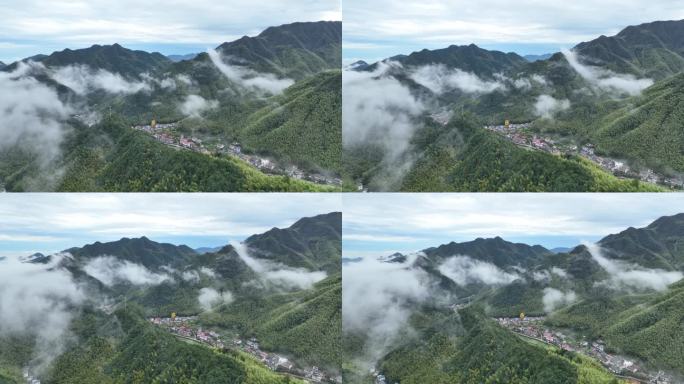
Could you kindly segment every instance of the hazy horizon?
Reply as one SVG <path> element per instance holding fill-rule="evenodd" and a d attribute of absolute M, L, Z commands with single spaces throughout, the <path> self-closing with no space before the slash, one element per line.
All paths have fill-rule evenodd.
<path fill-rule="evenodd" d="M 594 2 L 587 0 L 582 0 L 571 3 L 563 2 L 540 3 L 533 0 L 523 0 L 513 5 L 505 0 L 488 0 L 476 2 L 433 0 L 427 2 L 414 0 L 403 3 L 401 7 L 394 7 L 389 0 L 370 2 L 347 0 L 344 7 L 343 59 L 348 63 L 358 60 L 372 62 L 400 54 L 407 54 L 424 49 L 438 49 L 450 46 L 475 44 L 486 49 L 517 53 L 522 56 L 553 53 L 599 37 L 614 35 L 626 27 L 655 21 L 676 20 L 684 19 L 684 11 L 678 1 L 668 0 L 656 3 L 646 3 L 640 0 Z"/>
<path fill-rule="evenodd" d="M 336 0 L 307 0 L 294 3 L 284 0 L 214 2 L 206 0 L 198 0 L 191 3 L 175 3 L 171 6 L 166 2 L 156 0 L 144 2 L 125 0 L 113 3 L 102 0 L 89 1 L 81 0 L 72 1 L 64 0 L 51 1 L 47 7 L 41 0 L 6 0 L 3 8 L 5 21 L 0 27 L 0 60 L 6 64 L 39 54 L 47 54 L 67 48 L 74 49 L 89 47 L 95 44 L 106 45 L 117 43 L 129 48 L 160 52 L 165 55 L 197 53 L 243 36 L 254 36 L 269 27 L 300 21 L 341 20 L 340 2 Z"/>

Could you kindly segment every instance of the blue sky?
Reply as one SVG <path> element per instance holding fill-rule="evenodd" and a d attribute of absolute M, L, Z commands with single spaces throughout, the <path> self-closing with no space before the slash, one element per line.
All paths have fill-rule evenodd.
<path fill-rule="evenodd" d="M 563 194 L 498 194 L 386 194 L 344 195 L 343 257 L 371 257 L 387 255 L 393 252 L 412 252 L 454 241 L 458 242 L 469 241 L 479 237 L 488 238 L 499 236 L 509 241 L 543 245 L 548 248 L 561 247 L 572 247 L 584 241 L 596 241 L 609 234 L 619 232 L 629 227 L 644 227 L 659 217 L 684 212 L 684 201 L 679 194 L 611 194 L 607 193 Z"/>
<path fill-rule="evenodd" d="M 680 0 L 601 0 L 550 1 L 528 0 L 408 0 L 398 3 L 393 0 L 343 0 L 344 19 L 343 56 L 346 64 L 361 58 L 370 62 L 399 54 L 407 54 L 425 48 L 432 49 L 443 48 L 453 44 L 458 45 L 476 44 L 485 48 L 524 54 L 552 53 L 595 38 L 601 35 L 614 35 L 626 26 L 659 20 L 675 20 L 684 19 L 684 8 Z"/>
<path fill-rule="evenodd" d="M 233 241 L 241 241 L 253 234 L 262 233 L 274 227 L 288 227 L 300 218 L 341 210 L 341 196 L 333 194 L 232 194 L 0 194 L 0 256 L 20 256 L 40 252 L 54 252 L 98 241 L 113 241 L 125 237 L 137 237 L 146 236 L 154 241 L 185 244 L 194 248 L 205 246 L 221 246 Z"/>
<path fill-rule="evenodd" d="M 9 62 L 38 54 L 46 54 L 66 48 L 74 49 L 88 47 L 94 44 L 108 44 L 119 43 L 127 47 L 156 51 L 166 54 L 178 54 L 199 52 L 245 35 L 254 36 L 267 27 L 300 21 L 341 20 L 340 0 L 262 0 L 258 1 L 236 0 L 219 1 L 209 0 L 116 0 L 0 0 L 0 10 L 4 20 L 0 25 L 0 61 Z"/>

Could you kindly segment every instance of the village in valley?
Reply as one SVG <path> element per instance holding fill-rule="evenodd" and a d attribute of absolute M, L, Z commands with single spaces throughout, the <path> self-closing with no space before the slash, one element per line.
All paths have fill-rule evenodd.
<path fill-rule="evenodd" d="M 334 376 L 315 366 L 304 368 L 300 368 L 291 360 L 275 353 L 263 351 L 260 347 L 257 339 L 253 338 L 245 340 L 235 336 L 229 340 L 215 331 L 203 329 L 197 322 L 198 316 L 177 316 L 173 313 L 171 317 L 154 317 L 148 319 L 151 323 L 164 329 L 180 338 L 196 342 L 221 350 L 236 350 L 248 354 L 273 371 L 294 377 L 312 383 L 342 383 L 342 376 Z"/>
<path fill-rule="evenodd" d="M 670 177 L 658 174 L 654 170 L 646 168 L 639 170 L 633 169 L 625 162 L 597 155 L 595 146 L 591 144 L 586 144 L 580 147 L 571 142 L 566 142 L 536 133 L 531 130 L 532 123 L 514 124 L 507 121 L 502 125 L 489 125 L 484 128 L 501 136 L 520 147 L 532 150 L 541 151 L 556 155 L 568 154 L 581 156 L 618 177 L 622 178 L 637 179 L 648 183 L 664 185 L 671 188 L 684 189 L 684 178 Z"/>
<path fill-rule="evenodd" d="M 508 318 L 504 317 L 496 318 L 497 324 L 519 335 L 568 351 L 582 354 L 597 360 L 614 375 L 629 382 L 655 384 L 670 384 L 675 383 L 675 379 L 662 371 L 653 372 L 648 370 L 641 364 L 633 359 L 608 352 L 604 342 L 600 339 L 591 341 L 583 337 L 577 338 L 569 332 L 565 333 L 545 326 L 545 317 L 527 317 L 522 314 L 518 317 Z"/>
<path fill-rule="evenodd" d="M 149 124 L 132 126 L 134 130 L 144 132 L 160 143 L 179 150 L 189 150 L 209 156 L 215 154 L 233 156 L 249 164 L 264 173 L 276 175 L 285 175 L 295 179 L 310 181 L 317 184 L 338 186 L 342 186 L 342 180 L 337 177 L 329 176 L 318 173 L 305 171 L 294 165 L 282 165 L 271 159 L 254 154 L 246 154 L 239 142 L 224 143 L 217 139 L 205 140 L 195 137 L 187 137 L 183 134 L 178 134 L 179 122 L 165 123 L 159 123 L 153 120 Z"/>

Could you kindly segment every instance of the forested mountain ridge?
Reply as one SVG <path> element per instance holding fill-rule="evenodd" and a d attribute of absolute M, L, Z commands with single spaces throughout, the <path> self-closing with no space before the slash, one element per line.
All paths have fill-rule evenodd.
<path fill-rule="evenodd" d="M 298 221 L 288 228 L 281 229 L 274 228 L 262 234 L 251 236 L 245 240 L 245 244 L 250 247 L 255 257 L 267 259 L 275 259 L 287 265 L 294 267 L 302 267 L 312 270 L 340 271 L 340 263 L 342 226 L 342 215 L 339 211 L 310 218 L 304 218 Z"/>
<path fill-rule="evenodd" d="M 485 50 L 472 45 L 420 51 L 392 57 L 369 66 L 347 68 L 356 71 L 374 71 L 379 87 L 384 82 L 394 82 L 412 95 L 421 113 L 411 112 L 410 125 L 414 127 L 403 158 L 410 159 L 388 186 L 386 174 L 393 170 L 383 162 L 383 149 L 361 143 L 345 147 L 344 164 L 347 175 L 372 190 L 417 191 L 662 191 L 684 188 L 682 150 L 684 146 L 680 116 L 682 73 L 684 69 L 684 20 L 678 21 L 661 21 L 628 27 L 615 36 L 604 36 L 531 63 L 517 55 Z M 500 128 L 506 121 L 521 125 L 505 133 Z"/>
<path fill-rule="evenodd" d="M 610 37 L 602 36 L 594 40 L 578 44 L 574 49 L 592 64 L 605 66 L 614 71 L 622 73 L 631 73 L 649 77 L 653 77 L 659 80 L 684 71 L 684 43 L 681 37 L 684 36 L 684 20 L 677 21 L 659 21 L 627 27 L 616 35 Z"/>
<path fill-rule="evenodd" d="M 474 44 L 461 46 L 453 45 L 446 48 L 433 50 L 424 49 L 407 55 L 396 56 L 387 60 L 394 61 L 408 67 L 417 67 L 427 65 L 435 65 L 439 64 L 447 66 L 449 68 L 456 68 L 482 76 L 491 77 L 496 73 L 506 72 L 521 68 L 528 61 L 514 53 L 505 53 L 498 51 L 492 51 L 480 48 Z M 356 70 L 373 70 L 377 68 L 377 63 L 370 66 L 357 67 Z"/>
<path fill-rule="evenodd" d="M 109 242 L 105 243 L 97 242 L 78 248 L 71 248 L 64 251 L 79 259 L 85 260 L 101 256 L 111 256 L 145 266 L 146 268 L 155 269 L 165 265 L 181 265 L 188 262 L 196 253 L 194 250 L 184 245 L 177 246 L 172 244 L 155 242 L 144 236 L 140 238 L 123 238 L 117 241 Z"/>
<path fill-rule="evenodd" d="M 530 246 L 526 244 L 509 242 L 499 237 L 487 239 L 479 238 L 472 241 L 459 243 L 452 242 L 448 244 L 441 245 L 435 248 L 429 248 L 422 251 L 431 259 L 435 261 L 439 261 L 457 255 L 466 255 L 470 257 L 496 265 L 498 267 L 508 267 L 517 265 L 525 267 L 539 263 L 544 257 L 548 256 L 552 253 L 545 248 L 538 245 Z"/>
<path fill-rule="evenodd" d="M 93 70 L 104 70 L 130 77 L 139 78 L 142 73 L 152 74 L 166 69 L 172 64 L 168 58 L 157 52 L 149 53 L 144 51 L 127 49 L 118 44 L 108 45 L 96 45 L 87 48 L 77 49 L 67 49 L 47 55 L 24 59 L 23 61 L 33 61 L 38 62 L 48 67 L 65 67 L 75 65 L 84 65 Z M 4 70 L 9 71 L 16 69 L 18 62 L 7 66 Z"/>
<path fill-rule="evenodd" d="M 342 26 L 341 22 L 329 21 L 320 21 L 313 23 L 295 23 L 268 28 L 255 37 L 249 37 L 245 36 L 235 41 L 221 44 L 216 48 L 224 55 L 248 63 L 250 67 L 260 72 L 268 72 L 298 79 L 330 69 L 341 69 L 341 42 Z"/>
<path fill-rule="evenodd" d="M 23 135 L 16 145 L 0 150 L 0 184 L 9 191 L 221 191 L 329 191 L 341 189 L 340 171 L 341 133 L 341 22 L 314 22 L 291 24 L 269 28 L 259 35 L 224 44 L 209 53 L 203 53 L 192 59 L 175 62 L 157 53 L 129 50 L 117 44 L 56 52 L 31 58 L 3 69 L 12 81 L 38 81 L 47 93 L 56 92 L 61 104 L 60 113 L 70 112 L 50 124 L 59 129 L 50 144 L 53 157 L 47 163 L 36 150 L 37 145 L 31 135 Z M 136 132 L 129 128 L 150 126 L 152 121 L 171 125 L 160 130 Z M 194 143 L 181 142 L 183 138 L 191 139 Z"/>
<path fill-rule="evenodd" d="M 287 356 L 301 372 L 314 366 L 324 369 L 328 378 L 338 374 L 340 361 L 342 284 L 340 271 L 330 267 L 335 251 L 339 265 L 341 244 L 341 213 L 334 212 L 311 217 L 303 217 L 285 229 L 275 229 L 250 237 L 244 250 L 228 245 L 214 252 L 199 253 L 187 246 L 156 242 L 144 236 L 108 242 L 98 242 L 68 249 L 52 256 L 51 272 L 69 275 L 86 300 L 65 306 L 61 311 L 68 311 L 69 338 L 44 368 L 35 368 L 31 359 L 39 347 L 36 335 L 29 333 L 20 337 L 7 339 L 0 334 L 0 378 L 13 382 L 24 369 L 50 383 L 118 383 L 165 381 L 268 384 L 299 383 L 299 379 L 269 369 L 264 362 L 234 344 L 234 340 L 258 339 L 262 349 L 270 355 Z M 193 335 L 182 337 L 168 327 L 152 324 L 150 319 L 155 317 L 168 318 L 172 313 L 193 318 L 182 320 L 182 325 L 217 332 L 225 345 L 209 345 Z M 293 255 L 312 258 L 319 264 L 302 267 L 290 265 Z M 26 264 L 42 258 L 39 254 L 23 260 Z M 297 277 L 310 279 L 310 284 L 298 285 Z M 283 279 L 294 279 L 294 283 L 283 285 Z M 154 360 L 154 367 L 149 366 L 149 359 Z M 6 355 L 15 350 L 14 356 Z"/>
<path fill-rule="evenodd" d="M 414 260 L 413 264 L 405 266 L 406 270 L 415 270 L 429 290 L 429 299 L 421 303 L 403 303 L 411 315 L 407 326 L 411 331 L 403 331 L 375 368 L 390 380 L 410 383 L 431 382 L 477 382 L 494 377 L 516 378 L 525 383 L 548 382 L 614 383 L 620 382 L 607 368 L 605 360 L 600 363 L 574 347 L 583 340 L 604 345 L 606 354 L 638 364 L 638 373 L 623 372 L 629 376 L 646 378 L 661 375 L 677 378 L 684 374 L 684 367 L 678 357 L 682 349 L 681 330 L 682 303 L 681 245 L 684 240 L 684 213 L 659 218 L 642 228 L 629 228 L 622 232 L 606 236 L 597 242 L 554 253 L 543 247 L 512 243 L 499 238 L 482 239 L 430 248 L 398 261 Z M 563 347 L 552 347 L 515 334 L 529 327 L 563 335 Z M 538 317 L 538 325 L 521 324 L 507 329 L 501 318 L 518 319 L 521 315 Z M 350 356 L 362 354 L 358 341 L 346 344 Z M 368 383 L 353 371 L 346 371 L 351 382 Z M 351 339 L 364 338 L 364 334 L 350 334 Z"/>

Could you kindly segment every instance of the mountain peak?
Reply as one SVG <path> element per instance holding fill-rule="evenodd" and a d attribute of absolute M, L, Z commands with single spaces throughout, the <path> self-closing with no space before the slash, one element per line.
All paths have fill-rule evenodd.
<path fill-rule="evenodd" d="M 155 242 L 144 236 L 139 238 L 132 238 L 124 237 L 117 241 L 107 242 L 106 243 L 98 242 L 86 245 L 80 248 L 72 248 L 65 251 L 77 258 L 87 259 L 105 256 L 112 256 L 124 260 L 139 264 L 151 269 L 156 269 L 162 266 L 169 265 L 173 265 L 187 261 L 192 257 L 196 255 L 195 251 L 184 245 L 177 246 L 173 244 Z"/>

